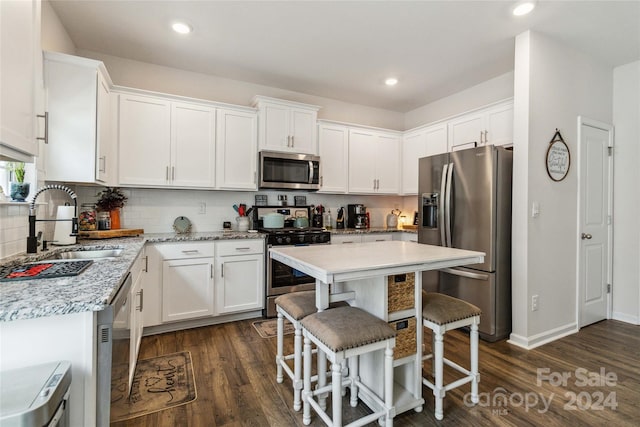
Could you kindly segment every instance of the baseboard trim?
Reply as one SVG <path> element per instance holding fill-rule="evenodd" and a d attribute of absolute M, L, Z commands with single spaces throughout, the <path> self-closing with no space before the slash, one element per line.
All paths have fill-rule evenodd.
<path fill-rule="evenodd" d="M 625 313 L 619 312 L 615 312 L 615 310 L 612 314 L 612 319 L 615 320 L 635 325 L 640 325 L 640 316 L 636 316 Z"/>
<path fill-rule="evenodd" d="M 512 333 L 507 341 L 509 343 L 525 349 L 530 350 L 553 341 L 578 332 L 579 329 L 576 323 L 572 323 L 556 328 L 528 337 L 524 337 L 520 335 Z"/>
<path fill-rule="evenodd" d="M 144 327 L 143 332 L 143 336 L 148 336 L 162 333 L 171 332 L 188 329 L 218 324 L 255 318 L 262 318 L 262 310 L 253 311 L 235 314 L 224 315 L 184 321 L 174 322 L 148 327 Z"/>

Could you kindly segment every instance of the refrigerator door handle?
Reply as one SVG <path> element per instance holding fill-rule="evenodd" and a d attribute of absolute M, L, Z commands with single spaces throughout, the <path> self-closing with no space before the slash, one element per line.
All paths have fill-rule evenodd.
<path fill-rule="evenodd" d="M 489 279 L 489 274 L 476 273 L 460 270 L 452 268 L 443 268 L 439 271 L 450 274 L 464 277 L 479 280 L 483 280 L 485 281 Z"/>
<path fill-rule="evenodd" d="M 445 200 L 445 228 L 446 242 L 443 246 L 452 247 L 451 210 L 451 193 L 452 179 L 454 164 L 449 162 L 447 173 L 446 185 Z"/>
<path fill-rule="evenodd" d="M 446 246 L 445 228 L 445 224 L 444 220 L 445 216 L 445 203 L 444 196 L 446 193 L 446 180 L 447 172 L 449 164 L 445 164 L 442 172 L 441 183 L 440 196 L 438 202 L 438 222 L 440 231 L 440 235 L 441 239 L 440 243 L 442 246 Z"/>

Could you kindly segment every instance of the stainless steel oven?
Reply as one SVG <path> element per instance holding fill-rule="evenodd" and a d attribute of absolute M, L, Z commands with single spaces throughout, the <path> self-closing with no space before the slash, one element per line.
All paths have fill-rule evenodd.
<path fill-rule="evenodd" d="M 292 223 L 289 219 L 285 220 L 285 228 L 262 228 L 261 214 L 277 211 L 287 216 L 289 210 L 289 217 L 300 215 L 303 210 L 308 216 L 311 208 L 307 206 L 299 206 L 288 208 L 280 206 L 254 206 L 253 210 L 255 223 L 259 231 L 267 234 L 266 271 L 265 309 L 262 314 L 266 317 L 275 317 L 277 314 L 275 310 L 275 299 L 280 295 L 288 293 L 315 289 L 315 279 L 291 267 L 271 259 L 269 253 L 269 249 L 274 246 L 305 246 L 313 244 L 330 244 L 331 238 L 330 233 L 323 228 L 286 226 Z"/>

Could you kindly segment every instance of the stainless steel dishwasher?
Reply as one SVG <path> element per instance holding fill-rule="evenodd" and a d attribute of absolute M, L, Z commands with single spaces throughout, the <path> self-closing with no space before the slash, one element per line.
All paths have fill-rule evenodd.
<path fill-rule="evenodd" d="M 71 374 L 71 364 L 66 361 L 60 361 L 14 369 L 0 372 L 0 427 L 43 427 L 69 427 L 69 413 Z"/>

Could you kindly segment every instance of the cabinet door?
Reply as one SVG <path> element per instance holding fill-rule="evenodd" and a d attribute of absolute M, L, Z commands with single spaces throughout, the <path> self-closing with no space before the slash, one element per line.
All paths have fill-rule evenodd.
<path fill-rule="evenodd" d="M 321 184 L 320 193 L 347 193 L 348 163 L 348 130 L 345 126 L 329 125 L 319 125 L 319 155 L 321 159 L 320 182 Z"/>
<path fill-rule="evenodd" d="M 378 135 L 376 139 L 376 158 L 375 167 L 376 183 L 376 192 L 382 194 L 392 194 L 396 195 L 400 192 L 399 184 L 400 180 L 399 173 L 399 137 L 394 135 Z"/>
<path fill-rule="evenodd" d="M 132 383 L 139 352 L 142 335 L 143 323 L 143 314 L 144 298 L 142 286 L 142 274 L 141 265 L 143 257 L 141 255 L 134 265 L 132 272 L 134 282 L 132 286 L 129 301 L 131 301 L 130 308 L 130 324 L 131 342 L 129 348 L 130 352 L 129 357 L 129 376 L 130 384 Z"/>
<path fill-rule="evenodd" d="M 513 144 L 513 103 L 509 101 L 509 103 L 491 108 L 487 110 L 485 118 L 486 128 L 487 133 L 485 139 L 489 144 L 498 145 L 506 145 Z"/>
<path fill-rule="evenodd" d="M 187 187 L 213 188 L 215 184 L 215 109 L 208 107 L 191 104 L 171 103 L 171 158 L 170 181 L 172 186 Z"/>
<path fill-rule="evenodd" d="M 401 169 L 402 177 L 402 194 L 417 194 L 418 190 L 418 159 L 426 156 L 427 148 L 426 133 L 425 129 L 421 131 L 405 135 L 403 139 L 402 148 L 402 165 Z"/>
<path fill-rule="evenodd" d="M 449 140 L 448 145 L 449 151 L 453 151 L 470 148 L 481 145 L 484 140 L 484 117 L 482 113 L 472 113 L 453 120 L 449 124 Z"/>
<path fill-rule="evenodd" d="M 97 77 L 97 102 L 96 157 L 95 162 L 96 166 L 95 179 L 104 183 L 108 184 L 113 181 L 113 174 L 115 170 L 115 159 L 113 156 L 114 150 L 112 150 L 114 143 L 111 133 L 111 99 L 109 86 L 102 74 L 98 72 Z"/>
<path fill-rule="evenodd" d="M 394 233 L 370 233 L 366 234 L 362 234 L 362 241 L 363 243 L 370 242 L 389 241 L 393 240 L 393 237 Z"/>
<path fill-rule="evenodd" d="M 348 172 L 349 180 L 348 184 L 349 192 L 356 193 L 375 193 L 375 163 L 377 155 L 376 152 L 376 137 L 373 132 L 362 130 L 350 129 L 349 134 L 348 164 L 349 164 Z"/>
<path fill-rule="evenodd" d="M 345 234 L 343 235 L 332 235 L 331 238 L 331 244 L 346 244 L 361 243 L 362 241 L 362 236 L 358 234 Z"/>
<path fill-rule="evenodd" d="M 260 150 L 290 151 L 291 139 L 289 118 L 290 114 L 289 108 L 285 106 L 277 104 L 271 104 L 265 103 L 262 107 L 260 113 Z"/>
<path fill-rule="evenodd" d="M 253 113 L 222 109 L 217 110 L 217 152 L 216 156 L 217 188 L 226 189 L 257 190 L 256 174 L 257 154 L 257 115 Z"/>
<path fill-rule="evenodd" d="M 162 321 L 167 322 L 214 315 L 213 276 L 213 258 L 187 258 L 189 259 L 167 260 L 163 261 L 162 290 Z"/>
<path fill-rule="evenodd" d="M 216 265 L 216 314 L 223 314 L 262 309 L 264 305 L 264 267 L 265 263 L 263 254 L 253 255 L 218 257 Z"/>
<path fill-rule="evenodd" d="M 169 183 L 170 173 L 170 104 L 167 100 L 125 94 L 120 94 L 119 126 L 119 183 L 127 185 L 144 185 L 163 186 Z"/>
<path fill-rule="evenodd" d="M 290 148 L 295 152 L 300 153 L 317 154 L 316 129 L 316 124 L 317 112 L 309 110 L 293 108 L 290 111 L 290 129 L 291 141 Z"/>
<path fill-rule="evenodd" d="M 0 1 L 0 88 L 0 147 L 0 151 L 5 152 L 4 147 L 9 147 L 7 151 L 16 150 L 23 155 L 38 155 L 38 146 L 34 135 L 36 122 L 35 111 L 35 77 L 36 55 L 41 55 L 39 36 L 40 30 L 39 14 L 40 2 L 33 0 L 23 1 Z"/>

